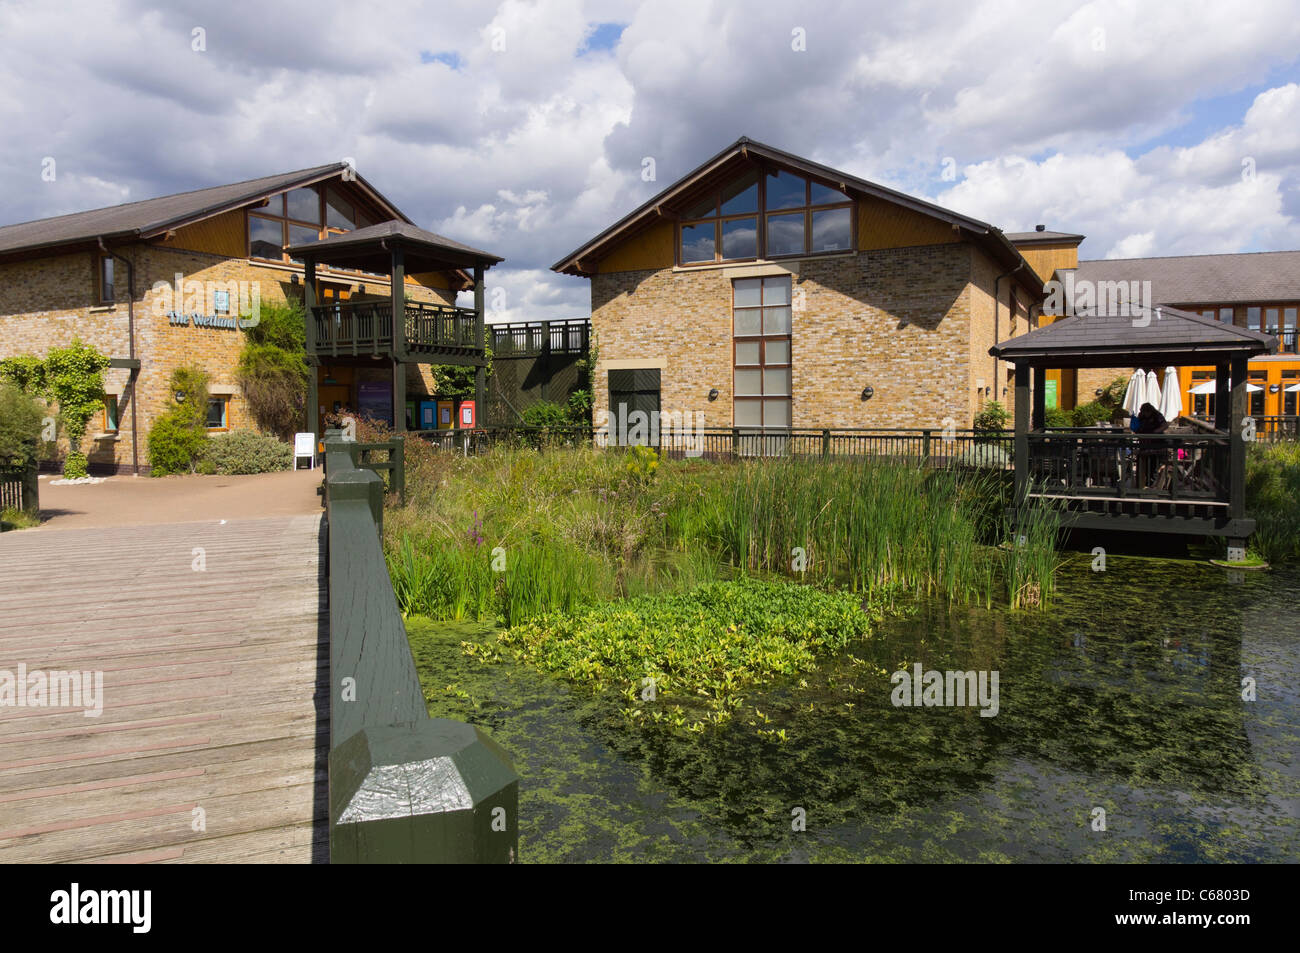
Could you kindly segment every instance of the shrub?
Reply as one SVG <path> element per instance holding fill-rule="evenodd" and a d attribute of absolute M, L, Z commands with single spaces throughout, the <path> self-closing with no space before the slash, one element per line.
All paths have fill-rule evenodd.
<path fill-rule="evenodd" d="M 1114 408 L 1097 401 L 1093 401 L 1088 403 L 1076 406 L 1069 414 L 1073 427 L 1089 427 L 1101 422 L 1109 422 L 1114 412 Z"/>
<path fill-rule="evenodd" d="M 571 421 L 567 409 L 551 401 L 540 401 L 525 409 L 522 415 L 523 422 L 526 427 L 537 428 L 563 428 L 569 426 Z"/>
<path fill-rule="evenodd" d="M 985 433 L 1005 430 L 1009 418 L 1009 414 L 1006 408 L 999 401 L 990 400 L 974 415 L 973 426 L 974 431 Z"/>
<path fill-rule="evenodd" d="M 203 459 L 200 464 L 200 472 L 211 472 L 224 475 L 237 475 L 273 472 L 289 469 L 292 462 L 292 446 L 268 434 L 262 434 L 248 430 L 236 430 L 209 439 Z"/>
<path fill-rule="evenodd" d="M 0 383 L 0 465 L 13 460 L 25 465 L 31 465 L 38 458 L 40 450 L 40 434 L 46 410 L 37 400 L 26 394 L 14 383 Z"/>
<path fill-rule="evenodd" d="M 151 475 L 158 476 L 196 472 L 198 462 L 203 456 L 208 442 L 206 424 L 208 397 L 208 374 L 197 366 L 184 366 L 174 370 L 169 380 L 169 393 L 180 398 L 174 407 L 156 420 L 148 435 L 148 447 Z"/>
<path fill-rule="evenodd" d="M 1067 428 L 1072 426 L 1072 419 L 1070 413 L 1058 407 L 1048 407 L 1045 411 L 1045 425 L 1049 428 Z"/>
<path fill-rule="evenodd" d="M 181 473 L 191 473 L 196 471 L 197 462 L 201 459 L 207 443 L 206 433 L 186 424 L 182 417 L 173 412 L 164 415 L 158 419 L 150 430 L 148 438 L 148 453 L 152 476 L 163 476 Z"/>
<path fill-rule="evenodd" d="M 257 325 L 246 329 L 247 341 L 240 355 L 236 375 L 258 426 L 287 440 L 297 429 L 303 417 L 309 372 L 305 359 L 305 315 L 301 306 L 295 303 L 262 305 Z"/>

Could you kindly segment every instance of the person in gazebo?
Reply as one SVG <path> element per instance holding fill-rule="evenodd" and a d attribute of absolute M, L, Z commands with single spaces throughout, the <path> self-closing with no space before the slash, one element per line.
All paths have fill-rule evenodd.
<path fill-rule="evenodd" d="M 1168 422 L 1158 409 L 1149 403 L 1144 403 L 1139 410 L 1136 420 L 1136 425 L 1133 429 L 1136 433 L 1143 434 L 1164 433 L 1168 426 Z"/>

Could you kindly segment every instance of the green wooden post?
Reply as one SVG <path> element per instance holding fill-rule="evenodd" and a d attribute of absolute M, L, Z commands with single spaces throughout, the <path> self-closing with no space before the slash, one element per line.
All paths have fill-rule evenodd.
<path fill-rule="evenodd" d="M 733 426 L 732 431 L 732 457 L 738 459 L 740 455 L 740 438 L 739 429 Z"/>
<path fill-rule="evenodd" d="M 1231 397 L 1229 387 L 1229 377 L 1230 371 L 1229 364 L 1225 362 L 1216 364 L 1216 383 L 1215 394 L 1216 398 L 1214 420 L 1214 425 L 1217 430 L 1226 431 L 1231 428 Z"/>
<path fill-rule="evenodd" d="M 829 428 L 823 428 L 822 433 L 822 452 L 821 454 L 824 459 L 829 458 L 830 454 L 831 438 Z"/>
<path fill-rule="evenodd" d="M 1229 514 L 1232 519 L 1239 520 L 1245 517 L 1245 462 L 1247 447 L 1243 429 L 1243 422 L 1248 413 L 1248 384 L 1247 361 L 1245 357 L 1234 357 L 1231 362 L 1231 397 L 1229 487 Z"/>
<path fill-rule="evenodd" d="M 924 464 L 928 466 L 930 462 L 931 448 L 931 429 L 922 429 L 922 456 Z"/>
<path fill-rule="evenodd" d="M 485 298 L 484 267 L 480 264 L 474 266 L 473 276 L 474 280 L 474 311 L 475 315 L 474 338 L 479 363 L 475 370 L 475 403 L 476 429 L 487 425 L 486 391 Z"/>
<path fill-rule="evenodd" d="M 36 516 L 39 512 L 39 489 L 38 466 L 35 461 L 31 461 L 23 471 L 22 484 L 22 508 L 26 512 Z"/>
<path fill-rule="evenodd" d="M 316 305 L 315 272 L 315 260 L 308 259 L 305 263 L 304 290 L 305 350 L 307 355 L 309 375 L 305 412 L 305 430 L 314 433 L 317 439 L 320 435 L 320 416 L 319 412 L 317 346 L 315 321 L 313 310 Z"/>
<path fill-rule="evenodd" d="M 402 504 L 406 504 L 406 493 L 404 459 L 405 437 L 401 433 L 393 437 L 390 459 L 393 464 L 393 481 L 394 487 L 399 494 Z"/>
<path fill-rule="evenodd" d="M 1023 502 L 1028 480 L 1029 464 L 1028 436 L 1030 407 L 1030 366 L 1022 362 L 1015 365 L 1014 375 L 1015 393 L 1015 446 L 1014 505 L 1018 506 Z"/>

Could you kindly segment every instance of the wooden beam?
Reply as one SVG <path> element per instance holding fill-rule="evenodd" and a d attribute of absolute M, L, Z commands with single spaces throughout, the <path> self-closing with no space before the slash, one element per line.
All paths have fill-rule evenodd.
<path fill-rule="evenodd" d="M 1216 365 L 1216 380 L 1215 429 L 1227 431 L 1230 423 L 1231 404 L 1229 386 L 1229 364 L 1225 362 Z"/>
<path fill-rule="evenodd" d="M 1046 368 L 1036 365 L 1033 368 L 1032 406 L 1031 429 L 1038 430 L 1045 428 L 1045 390 Z"/>
<path fill-rule="evenodd" d="M 1015 424 L 1014 465 L 1015 469 L 1014 484 L 1014 505 L 1020 505 L 1027 487 L 1029 465 L 1028 434 L 1030 403 L 1030 366 L 1022 361 L 1014 366 L 1015 394 Z"/>
<path fill-rule="evenodd" d="M 1230 369 L 1232 392 L 1231 396 L 1229 488 L 1230 516 L 1240 519 L 1245 517 L 1245 468 L 1246 442 L 1243 432 L 1243 422 L 1248 410 L 1248 384 L 1247 361 L 1244 357 L 1232 358 Z"/>
<path fill-rule="evenodd" d="M 475 265 L 474 273 L 475 346 L 480 356 L 485 355 L 485 302 L 484 269 L 482 265 Z M 475 421 L 478 428 L 486 427 L 486 367 L 481 363 L 475 370 Z"/>

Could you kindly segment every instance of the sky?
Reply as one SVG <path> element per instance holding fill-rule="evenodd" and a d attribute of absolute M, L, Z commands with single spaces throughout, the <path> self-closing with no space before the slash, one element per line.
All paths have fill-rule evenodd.
<path fill-rule="evenodd" d="M 1083 259 L 1300 249 L 1300 17 L 1296 0 L 1253 0 L 1249 3 L 1014 0 L 925 0 L 901 3 L 672 0 L 640 4 L 598 0 L 407 2 L 124 0 L 0 0 L 0 225 L 320 165 L 344 158 L 420 226 L 506 258 L 487 274 L 495 320 L 553 320 L 590 314 L 588 281 L 552 273 L 549 266 L 742 135 L 982 219 L 1010 232 L 1046 228 L 1084 234 Z"/>

